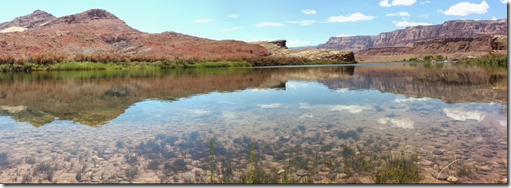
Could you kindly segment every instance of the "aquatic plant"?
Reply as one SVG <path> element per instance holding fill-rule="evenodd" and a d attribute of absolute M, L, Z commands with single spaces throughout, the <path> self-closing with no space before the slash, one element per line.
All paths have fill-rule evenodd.
<path fill-rule="evenodd" d="M 214 183 L 214 143 L 213 138 L 210 138 L 210 183 Z"/>
<path fill-rule="evenodd" d="M 255 158 L 255 145 L 252 145 L 252 148 L 250 158 L 250 159 L 249 176 L 248 183 L 252 183 L 251 184 L 255 183 L 255 169 L 256 165 Z"/>
<path fill-rule="evenodd" d="M 34 170 L 33 175 L 35 176 L 41 174 L 43 174 L 43 177 L 49 181 L 52 181 L 54 174 L 57 169 L 57 164 L 54 164 L 50 162 L 44 162 L 39 164 L 34 168 Z"/>
<path fill-rule="evenodd" d="M 133 167 L 126 169 L 124 172 L 130 183 L 134 180 L 138 173 L 138 167 Z"/>
<path fill-rule="evenodd" d="M 28 174 L 24 174 L 22 178 L 21 183 L 24 184 L 31 183 L 32 181 L 33 176 L 27 173 Z"/>
<path fill-rule="evenodd" d="M 384 163 L 383 167 L 376 172 L 375 179 L 375 183 L 381 184 L 386 183 L 400 184 L 407 183 L 416 183 L 420 181 L 420 173 L 418 164 L 416 162 L 418 161 L 417 154 L 414 154 L 410 156 L 406 156 L 403 152 L 400 156 L 394 156 L 391 154 L 387 154 L 384 158 Z"/>
<path fill-rule="evenodd" d="M 469 167 L 465 165 L 461 165 L 460 168 L 459 166 L 456 172 L 457 176 L 461 177 L 465 176 L 467 177 L 473 174 L 474 173 L 472 168 Z"/>

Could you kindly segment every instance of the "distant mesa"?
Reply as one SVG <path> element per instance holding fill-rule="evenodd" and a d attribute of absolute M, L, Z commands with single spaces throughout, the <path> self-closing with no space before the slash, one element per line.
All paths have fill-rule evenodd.
<path fill-rule="evenodd" d="M 507 19 L 501 20 L 487 20 L 475 21 L 459 20 L 447 21 L 442 24 L 425 26 L 415 26 L 389 32 L 384 32 L 374 36 L 354 36 L 332 37 L 325 43 L 318 45 L 318 48 L 345 50 L 352 50 L 356 51 L 361 50 L 365 50 L 370 48 L 393 47 L 412 47 L 414 43 L 428 40 L 444 38 L 469 38 L 480 37 L 490 35 L 507 35 Z"/>

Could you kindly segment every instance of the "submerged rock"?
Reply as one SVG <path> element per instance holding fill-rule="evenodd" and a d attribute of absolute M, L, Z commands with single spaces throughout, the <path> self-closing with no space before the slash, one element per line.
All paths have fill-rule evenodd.
<path fill-rule="evenodd" d="M 351 177 L 347 179 L 346 182 L 348 184 L 361 184 L 362 182 L 359 178 L 355 177 Z"/>
<path fill-rule="evenodd" d="M 435 179 L 447 181 L 446 180 L 450 177 L 444 174 L 439 174 L 439 172 L 432 172 L 431 174 Z"/>
<path fill-rule="evenodd" d="M 432 153 L 432 154 L 437 155 L 443 155 L 444 154 L 441 150 L 435 149 L 437 150 L 433 150 Z"/>
<path fill-rule="evenodd" d="M 297 171 L 296 174 L 298 176 L 302 177 L 307 175 L 307 172 L 303 169 L 301 169 Z"/>
<path fill-rule="evenodd" d="M 447 181 L 449 181 L 451 183 L 457 183 L 458 181 L 458 179 L 457 178 L 453 176 L 449 176 L 447 179 Z"/>

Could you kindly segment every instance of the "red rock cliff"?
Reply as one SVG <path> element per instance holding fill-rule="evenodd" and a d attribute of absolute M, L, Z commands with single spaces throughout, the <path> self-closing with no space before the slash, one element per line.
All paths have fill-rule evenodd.
<path fill-rule="evenodd" d="M 468 21 L 462 20 L 448 21 L 439 25 L 423 26 L 407 27 L 409 28 L 394 31 L 381 33 L 376 36 L 360 36 L 338 37 L 332 37 L 324 44 L 320 44 L 317 48 L 341 49 L 352 50 L 362 50 L 370 48 L 389 47 L 412 47 L 414 43 L 427 40 L 443 38 L 470 38 L 488 35 L 507 35 L 507 19 L 502 20 L 488 21 Z"/>

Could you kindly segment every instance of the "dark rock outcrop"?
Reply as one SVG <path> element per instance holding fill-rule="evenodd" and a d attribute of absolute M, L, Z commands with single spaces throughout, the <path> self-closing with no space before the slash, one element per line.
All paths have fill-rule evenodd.
<path fill-rule="evenodd" d="M 427 40 L 446 38 L 471 38 L 489 35 L 507 35 L 507 19 L 499 20 L 470 21 L 462 20 L 448 21 L 438 25 L 420 26 L 408 27 L 404 29 L 381 33 L 376 36 L 359 36 L 337 37 L 332 37 L 324 44 L 320 44 L 317 48 L 322 48 L 344 50 L 362 50 L 370 48 L 391 47 L 412 47 L 414 43 Z"/>

